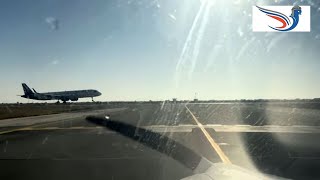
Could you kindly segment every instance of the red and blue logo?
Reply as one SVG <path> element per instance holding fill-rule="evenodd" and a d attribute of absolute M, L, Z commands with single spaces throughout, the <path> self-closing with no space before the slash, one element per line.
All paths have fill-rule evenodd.
<path fill-rule="evenodd" d="M 292 8 L 291 15 L 288 17 L 284 14 L 279 12 L 267 9 L 257 6 L 258 9 L 263 12 L 270 17 L 275 19 L 281 22 L 283 26 L 277 27 L 268 26 L 271 28 L 278 31 L 289 31 L 293 29 L 298 25 L 299 21 L 299 16 L 301 15 L 302 11 L 300 6 L 295 6 Z M 293 20 L 291 22 L 289 18 L 289 17 Z"/>
<path fill-rule="evenodd" d="M 282 32 L 293 31 L 310 31 L 310 7 L 306 6 L 269 6 L 261 7 L 256 5 L 253 9 L 253 31 L 278 31 Z"/>

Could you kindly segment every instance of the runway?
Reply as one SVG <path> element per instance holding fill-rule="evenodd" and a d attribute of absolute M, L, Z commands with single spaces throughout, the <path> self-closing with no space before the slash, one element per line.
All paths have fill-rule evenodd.
<path fill-rule="evenodd" d="M 237 165 L 252 170 L 288 178 L 300 178 L 309 176 L 320 177 L 318 171 L 312 171 L 312 167 L 318 167 L 320 163 L 320 148 L 317 142 L 320 130 L 318 126 L 307 123 L 295 125 L 277 125 L 267 124 L 258 126 L 242 121 L 231 123 L 227 120 L 211 121 L 213 108 L 216 114 L 218 109 L 231 104 L 205 104 L 206 108 L 199 108 L 202 104 L 170 104 L 163 105 L 159 104 L 140 105 L 86 112 L 70 113 L 5 120 L 0 121 L 0 167 L 2 171 L 0 179 L 71 179 L 180 179 L 193 174 L 192 168 L 185 164 L 195 160 L 190 157 L 185 157 L 183 163 L 170 156 L 170 152 L 174 152 L 177 148 L 175 143 L 165 143 L 165 151 L 160 151 L 158 147 L 154 148 L 129 138 L 105 127 L 88 121 L 88 117 L 102 119 L 109 115 L 110 119 L 153 132 L 161 134 L 161 137 L 167 137 L 184 146 L 196 154 L 206 158 L 215 163 L 225 162 Z M 155 139 L 151 136 L 148 140 L 152 142 Z M 227 110 L 219 111 L 225 114 Z M 180 152 L 181 156 L 186 153 Z"/>

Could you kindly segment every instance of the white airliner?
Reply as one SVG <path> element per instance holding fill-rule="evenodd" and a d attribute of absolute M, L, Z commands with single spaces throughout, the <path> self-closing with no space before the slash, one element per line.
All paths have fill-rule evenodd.
<path fill-rule="evenodd" d="M 29 99 L 40 100 L 58 100 L 58 104 L 60 99 L 64 104 L 65 102 L 70 100 L 72 101 L 76 101 L 80 98 L 92 98 L 92 102 L 93 101 L 93 97 L 96 97 L 101 95 L 101 93 L 99 91 L 91 89 L 87 90 L 82 90 L 66 91 L 54 92 L 38 93 L 34 88 L 33 91 L 24 83 L 22 83 L 22 86 L 24 91 L 24 95 L 21 96 L 21 97 Z"/>

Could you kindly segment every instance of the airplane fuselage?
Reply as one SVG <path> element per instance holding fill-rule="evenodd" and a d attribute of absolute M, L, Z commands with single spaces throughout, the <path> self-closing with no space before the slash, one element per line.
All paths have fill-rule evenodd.
<path fill-rule="evenodd" d="M 80 98 L 91 98 L 96 97 L 101 95 L 101 93 L 99 91 L 91 89 L 85 90 L 64 91 L 54 92 L 50 92 L 40 93 L 36 92 L 33 88 L 33 92 L 26 84 L 22 84 L 25 94 L 21 96 L 21 97 L 29 99 L 40 100 L 60 100 L 64 102 L 71 100 L 72 101 L 76 101 Z"/>

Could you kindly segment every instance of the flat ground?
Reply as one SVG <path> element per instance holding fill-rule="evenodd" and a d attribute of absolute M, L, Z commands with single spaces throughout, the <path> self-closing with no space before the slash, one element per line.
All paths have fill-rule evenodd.
<path fill-rule="evenodd" d="M 34 104 L 1 104 L 0 107 L 0 120 L 4 119 L 13 118 L 25 117 L 34 116 L 44 115 L 55 114 L 66 112 L 74 112 L 87 111 L 101 109 L 105 109 L 111 106 L 107 104 L 107 103 L 101 104 L 103 103 L 69 103 L 65 104 L 41 103 L 36 103 Z M 113 103 L 112 107 L 114 107 L 118 105 L 114 104 Z"/>
<path fill-rule="evenodd" d="M 215 163 L 223 161 L 217 151 L 207 139 L 212 138 L 231 163 L 252 170 L 288 178 L 299 179 L 320 179 L 318 168 L 320 164 L 320 144 L 317 143 L 320 136 L 319 122 L 320 118 L 320 111 L 317 104 L 279 104 L 235 103 L 193 104 L 171 103 L 139 103 L 123 104 L 119 103 L 106 105 L 87 105 L 69 113 L 38 117 L 7 120 L 0 126 L 0 179 L 162 179 L 179 179 L 191 175 L 193 171 L 190 165 L 196 161 L 181 145 L 198 155 L 206 158 Z M 104 122 L 108 115 L 110 120 L 127 126 L 116 126 L 116 132 L 97 122 Z M 161 135 L 160 137 L 149 132 L 136 131 L 140 138 L 130 134 L 130 127 L 138 127 L 151 130 Z M 69 104 L 70 105 L 38 105 L 43 108 L 53 107 L 62 111 L 69 111 L 68 106 L 78 106 Z M 204 126 L 209 135 L 205 136 L 203 132 L 199 127 L 199 123 Z M 167 138 L 175 142 L 158 140 Z M 26 111 L 27 107 L 23 106 L 21 111 Z M 18 121 L 24 123 L 14 124 Z M 11 107 L 12 112 L 16 108 Z"/>

